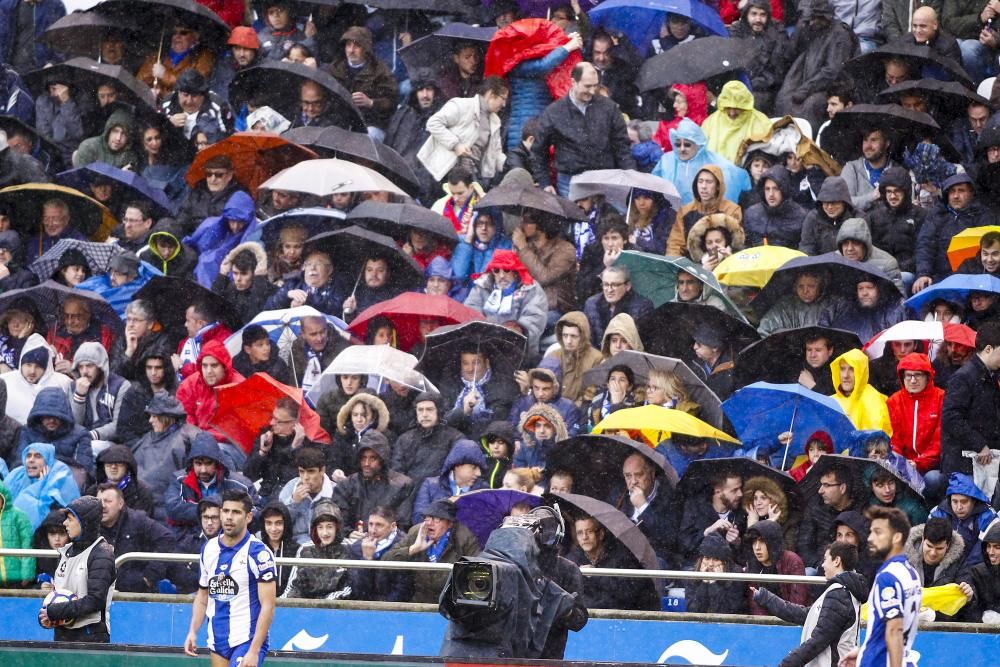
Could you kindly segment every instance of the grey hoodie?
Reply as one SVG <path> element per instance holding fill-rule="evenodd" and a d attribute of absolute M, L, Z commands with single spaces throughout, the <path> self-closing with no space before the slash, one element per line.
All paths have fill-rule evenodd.
<path fill-rule="evenodd" d="M 904 292 L 900 270 L 897 260 L 891 255 L 873 244 L 870 230 L 866 221 L 860 218 L 850 218 L 843 222 L 837 235 L 838 252 L 841 243 L 846 240 L 856 240 L 862 242 L 867 248 L 864 260 L 860 263 L 870 265 L 882 271 L 893 283 L 898 289 L 900 293 Z"/>

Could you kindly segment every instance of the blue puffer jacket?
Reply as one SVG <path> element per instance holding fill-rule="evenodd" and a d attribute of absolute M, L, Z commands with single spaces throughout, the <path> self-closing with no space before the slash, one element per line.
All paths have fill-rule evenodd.
<path fill-rule="evenodd" d="M 507 146 L 520 146 L 522 128 L 525 122 L 540 115 L 553 100 L 546 81 L 547 75 L 568 57 L 569 53 L 564 47 L 558 47 L 544 57 L 525 61 L 521 63 L 510 72 L 508 79 L 510 90 L 510 113 L 507 142 Z"/>
<path fill-rule="evenodd" d="M 512 249 L 512 241 L 503 234 L 502 218 L 499 209 L 488 209 L 491 213 L 491 219 L 498 222 L 493 238 L 484 246 L 474 240 L 473 244 L 466 243 L 464 239 L 459 242 L 452 255 L 451 262 L 453 280 L 465 286 L 471 285 L 472 280 L 471 276 L 483 272 L 491 259 L 495 250 L 502 249 Z"/>
<path fill-rule="evenodd" d="M 20 454 L 22 465 L 12 471 L 4 481 L 13 499 L 14 506 L 27 514 L 33 530 L 39 527 L 52 506 L 64 507 L 80 496 L 80 490 L 72 472 L 68 466 L 57 459 L 53 445 L 46 443 L 31 443 Z M 41 455 L 49 472 L 39 480 L 29 477 L 24 464 L 30 450 Z"/>
<path fill-rule="evenodd" d="M 94 474 L 94 459 L 89 431 L 81 426 L 75 424 L 69 400 L 63 390 L 55 387 L 49 387 L 39 392 L 29 413 L 25 427 L 21 430 L 18 448 L 19 456 L 31 443 L 51 443 L 55 448 L 56 457 L 67 464 L 81 467 Z M 42 417 L 55 417 L 61 421 L 60 427 L 51 432 L 44 429 L 41 423 Z"/>
<path fill-rule="evenodd" d="M 423 513 L 434 501 L 456 495 L 456 491 L 452 486 L 450 476 L 453 469 L 459 465 L 471 463 L 479 466 L 485 474 L 488 464 L 480 446 L 471 440 L 462 439 L 455 442 L 451 450 L 443 463 L 441 475 L 424 480 L 418 491 L 414 502 L 411 525 L 417 525 L 423 521 Z M 471 486 L 467 491 L 472 491 L 489 488 L 489 484 L 480 477 Z"/>
<path fill-rule="evenodd" d="M 929 518 L 945 518 L 951 521 L 953 529 L 961 535 L 965 543 L 963 558 L 966 567 L 971 567 L 983 561 L 983 555 L 980 537 L 993 521 L 997 519 L 997 514 L 991 506 L 987 497 L 975 484 L 972 478 L 966 474 L 954 472 L 950 476 L 945 499 L 930 512 Z M 973 506 L 970 514 L 964 521 L 954 515 L 951 505 L 951 494 L 960 494 L 973 498 Z"/>
<path fill-rule="evenodd" d="M 206 218 L 197 228 L 193 234 L 183 239 L 183 243 L 196 251 L 200 255 L 195 270 L 195 278 L 200 284 L 209 289 L 219 272 L 222 262 L 229 251 L 241 243 L 255 220 L 255 206 L 252 198 L 245 191 L 237 191 L 230 196 L 223 209 L 222 215 Z M 240 232 L 234 234 L 230 230 L 228 224 L 229 219 L 242 221 L 244 225 Z"/>

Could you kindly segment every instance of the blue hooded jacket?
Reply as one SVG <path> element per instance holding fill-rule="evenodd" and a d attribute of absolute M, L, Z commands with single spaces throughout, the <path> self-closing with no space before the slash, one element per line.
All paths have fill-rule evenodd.
<path fill-rule="evenodd" d="M 951 521 L 953 529 L 961 535 L 965 542 L 965 566 L 970 567 L 983 561 L 983 555 L 979 537 L 998 516 L 991 506 L 987 497 L 975 484 L 970 475 L 954 472 L 949 476 L 949 482 L 944 500 L 930 512 L 929 518 L 945 518 Z M 974 499 L 971 514 L 963 521 L 954 515 L 951 505 L 951 494 L 961 494 Z"/>
<path fill-rule="evenodd" d="M 475 240 L 470 244 L 465 242 L 464 238 L 458 243 L 452 255 L 451 264 L 454 280 L 466 286 L 471 285 L 472 275 L 481 273 L 486 269 L 496 249 L 512 249 L 512 241 L 503 234 L 503 221 L 502 212 L 498 209 L 491 208 L 485 209 L 496 224 L 494 237 L 484 245 Z"/>
<path fill-rule="evenodd" d="M 70 468 L 56 458 L 56 449 L 52 444 L 35 442 L 25 447 L 21 454 L 22 466 L 15 468 L 4 481 L 14 500 L 14 506 L 23 511 L 29 518 L 33 531 L 41 524 L 53 504 L 63 507 L 80 496 L 80 489 Z M 27 459 L 28 453 L 33 451 L 41 454 L 48 469 L 47 474 L 41 479 L 34 479 L 28 476 L 24 463 Z"/>
<path fill-rule="evenodd" d="M 168 522 L 175 526 L 200 530 L 197 511 L 198 502 L 208 496 L 221 496 L 227 490 L 234 489 L 247 492 L 250 496 L 255 507 L 259 507 L 259 498 L 253 483 L 240 473 L 229 470 L 218 443 L 210 433 L 202 431 L 193 438 L 189 452 L 185 460 L 185 470 L 179 473 L 172 482 L 165 496 Z M 195 458 L 206 458 L 215 461 L 217 465 L 216 476 L 206 486 L 200 482 L 194 472 L 193 466 Z"/>
<path fill-rule="evenodd" d="M 137 278 L 123 285 L 116 287 L 111 285 L 110 273 L 94 276 L 78 284 L 77 289 L 92 291 L 102 296 L 112 307 L 121 319 L 125 320 L 125 309 L 133 299 L 135 294 L 154 276 L 163 276 L 162 272 L 151 265 L 140 261 Z"/>
<path fill-rule="evenodd" d="M 664 154 L 652 171 L 653 175 L 658 176 L 673 183 L 681 196 L 681 204 L 685 205 L 695 200 L 692 185 L 698 172 L 705 166 L 711 164 L 717 165 L 722 171 L 726 186 L 724 198 L 734 202 L 738 201 L 741 193 L 752 189 L 752 183 L 746 170 L 740 168 L 725 158 L 707 149 L 707 137 L 701 127 L 685 117 L 676 128 L 670 130 L 669 135 L 673 150 Z M 681 161 L 678 157 L 677 145 L 681 139 L 691 141 L 700 147 L 698 153 L 688 161 Z"/>
<path fill-rule="evenodd" d="M 25 427 L 21 430 L 18 447 L 19 452 L 23 452 L 31 443 L 49 443 L 54 446 L 56 458 L 66 463 L 78 465 L 93 474 L 95 467 L 90 431 L 75 423 L 69 400 L 65 392 L 57 387 L 49 387 L 39 391 L 26 422 Z M 63 423 L 52 432 L 45 431 L 40 420 L 44 417 L 56 417 Z"/>
<path fill-rule="evenodd" d="M 195 270 L 195 279 L 203 286 L 210 289 L 213 282 L 219 273 L 221 264 L 227 253 L 242 242 L 251 229 L 255 220 L 255 208 L 253 200 L 246 192 L 240 190 L 232 194 L 226 202 L 222 215 L 206 218 L 198 227 L 193 234 L 183 239 L 183 243 L 196 251 L 199 257 Z M 244 225 L 241 231 L 235 234 L 230 231 L 228 224 L 229 219 L 241 221 Z"/>
<path fill-rule="evenodd" d="M 457 494 L 451 485 L 450 474 L 456 466 L 470 463 L 478 466 L 485 474 L 488 464 L 480 445 L 468 439 L 461 439 L 456 441 L 442 465 L 441 475 L 424 480 L 419 489 L 413 506 L 412 525 L 416 525 L 423 521 L 423 512 L 436 500 L 449 498 Z M 472 491 L 490 488 L 488 483 L 480 477 L 470 487 L 467 491 Z"/>

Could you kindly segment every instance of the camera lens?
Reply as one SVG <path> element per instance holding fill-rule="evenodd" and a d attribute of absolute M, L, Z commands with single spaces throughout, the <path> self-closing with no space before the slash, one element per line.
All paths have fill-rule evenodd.
<path fill-rule="evenodd" d="M 489 599 L 492 588 L 492 574 L 488 568 L 475 568 L 465 572 L 464 579 L 460 588 L 461 596 L 466 599 L 484 601 Z"/>

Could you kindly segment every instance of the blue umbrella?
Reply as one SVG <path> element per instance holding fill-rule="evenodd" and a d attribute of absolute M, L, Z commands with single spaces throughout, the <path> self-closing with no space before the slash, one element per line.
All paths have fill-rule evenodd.
<path fill-rule="evenodd" d="M 125 321 L 125 309 L 134 298 L 136 293 L 155 276 L 163 276 L 161 272 L 154 267 L 144 262 L 140 262 L 137 278 L 119 287 L 113 287 L 110 282 L 110 276 L 106 274 L 97 275 L 80 283 L 76 289 L 93 291 L 101 295 L 111 306 L 122 320 Z"/>
<path fill-rule="evenodd" d="M 625 34 L 636 48 L 640 50 L 658 36 L 667 14 L 674 14 L 690 18 L 693 24 L 707 33 L 727 37 L 728 33 L 718 11 L 712 9 L 698 0 L 607 0 L 587 13 L 593 25 L 619 31 Z"/>
<path fill-rule="evenodd" d="M 757 382 L 739 390 L 721 405 L 747 449 L 758 446 L 760 452 L 772 455 L 772 461 L 784 468 L 787 460 L 804 453 L 807 438 L 817 430 L 827 431 L 838 449 L 848 446 L 856 438 L 854 426 L 841 407 L 833 398 L 817 393 L 798 384 L 775 384 L 764 382 Z M 776 436 L 790 430 L 794 436 L 787 447 L 781 448 Z"/>
<path fill-rule="evenodd" d="M 960 304 L 964 306 L 971 292 L 984 292 L 1000 294 L 1000 280 L 987 274 L 956 274 L 947 277 L 939 283 L 933 284 L 908 299 L 903 303 L 912 311 L 919 313 L 921 309 L 934 300 L 941 299 Z"/>
<path fill-rule="evenodd" d="M 173 206 L 165 193 L 151 185 L 147 180 L 137 173 L 116 168 L 102 162 L 95 162 L 82 167 L 62 172 L 56 175 L 55 180 L 58 184 L 73 188 L 85 193 L 91 192 L 89 186 L 96 178 L 101 177 L 114 181 L 116 189 L 124 195 L 120 198 L 125 202 L 137 199 L 146 201 L 154 207 L 153 215 L 155 219 L 173 215 Z"/>
<path fill-rule="evenodd" d="M 472 532 L 483 547 L 492 531 L 500 527 L 504 518 L 509 515 L 515 505 L 525 504 L 532 508 L 541 504 L 542 498 L 521 491 L 510 489 L 485 489 L 460 495 L 455 502 L 458 521 Z"/>

